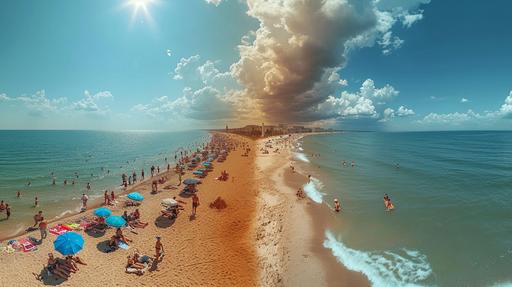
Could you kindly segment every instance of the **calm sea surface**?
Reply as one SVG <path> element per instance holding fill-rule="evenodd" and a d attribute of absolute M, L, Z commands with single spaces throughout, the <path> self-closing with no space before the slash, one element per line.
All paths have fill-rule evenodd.
<path fill-rule="evenodd" d="M 512 281 L 512 132 L 428 132 L 406 133 L 346 133 L 309 136 L 302 139 L 296 149 L 296 158 L 302 168 L 315 178 L 304 189 L 313 200 L 326 206 L 331 205 L 335 196 L 341 200 L 343 209 L 342 213 L 333 217 L 336 228 L 326 231 L 325 247 L 331 249 L 340 263 L 353 270 L 364 273 L 375 286 L 491 286 L 510 285 Z M 383 196 L 387 192 L 396 206 L 393 212 L 384 211 Z M 346 168 L 341 164 L 344 159 L 348 162 Z M 351 167 L 351 161 L 355 161 L 355 167 Z"/>
<path fill-rule="evenodd" d="M 192 149 L 208 140 L 208 133 L 203 131 L 175 132 L 136 132 L 64 131 L 0 131 L 0 200 L 4 200 L 11 206 L 12 212 L 11 219 L 4 221 L 5 213 L 0 213 L 0 237 L 6 237 L 25 229 L 32 221 L 33 214 L 38 210 L 43 210 L 46 218 L 51 219 L 73 212 L 79 211 L 81 205 L 80 198 L 85 191 L 91 198 L 102 198 L 105 189 L 113 190 L 120 186 L 122 173 L 130 174 L 135 170 L 140 180 L 140 172 L 143 167 L 147 178 L 150 173 L 150 165 L 160 166 L 161 170 L 166 169 L 165 157 L 173 167 L 175 152 Z M 39 208 L 33 208 L 35 195 L 39 198 Z M 56 185 L 52 185 L 52 172 L 56 180 Z M 17 190 L 22 193 L 21 198 L 16 198 Z M 87 183 L 91 184 L 91 191 L 86 190 Z M 71 184 L 74 179 L 75 185 Z M 64 185 L 66 179 L 68 184 Z"/>

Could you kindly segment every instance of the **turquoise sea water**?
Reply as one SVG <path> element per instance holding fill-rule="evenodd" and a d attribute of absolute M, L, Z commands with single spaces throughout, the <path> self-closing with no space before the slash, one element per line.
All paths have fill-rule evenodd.
<path fill-rule="evenodd" d="M 33 214 L 38 210 L 43 210 L 46 218 L 52 219 L 80 210 L 80 196 L 85 192 L 92 198 L 102 198 L 105 189 L 113 190 L 120 186 L 122 173 L 130 174 L 135 170 L 140 180 L 140 169 L 144 168 L 146 177 L 150 176 L 150 165 L 160 166 L 161 172 L 168 167 L 165 158 L 174 167 L 174 156 L 176 152 L 192 149 L 208 140 L 209 136 L 207 132 L 201 131 L 177 132 L 156 132 L 142 131 L 120 132 L 80 131 L 0 131 L 0 200 L 4 200 L 11 206 L 12 214 L 10 220 L 4 220 L 5 213 L 0 214 L 0 239 L 24 230 L 31 221 Z M 33 208 L 35 195 L 39 198 L 39 208 Z M 16 198 L 16 191 L 22 191 L 22 198 Z M 52 185 L 52 171 L 56 179 L 56 185 Z M 86 186 L 89 181 L 92 190 L 87 191 Z M 62 184 L 66 178 L 68 185 Z M 75 179 L 75 185 L 70 183 Z M 74 175 L 78 172 L 78 178 Z M 31 186 L 27 185 L 30 180 Z"/>
<path fill-rule="evenodd" d="M 343 210 L 341 214 L 333 216 L 336 228 L 327 231 L 324 246 L 330 249 L 340 263 L 351 269 L 365 274 L 375 286 L 491 286 L 510 285 L 512 281 L 512 132 L 483 132 L 354 133 L 350 132 L 337 134 L 309 136 L 302 139 L 296 149 L 296 158 L 301 168 L 313 176 L 313 181 L 304 188 L 313 200 L 326 206 L 331 205 L 335 197 L 341 199 Z M 384 211 L 383 196 L 387 192 L 396 206 L 393 212 Z M 342 159 L 347 161 L 347 167 L 342 166 Z M 351 167 L 350 162 L 355 160 L 355 167 Z"/>

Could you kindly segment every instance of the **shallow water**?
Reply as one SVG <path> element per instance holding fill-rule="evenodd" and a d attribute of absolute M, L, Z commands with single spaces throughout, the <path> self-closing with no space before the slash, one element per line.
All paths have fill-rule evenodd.
<path fill-rule="evenodd" d="M 330 249 L 340 262 L 350 269 L 364 273 L 375 286 L 499 286 L 512 280 L 512 132 L 428 132 L 406 133 L 348 133 L 308 136 L 301 140 L 301 146 L 296 148 L 298 165 L 315 179 L 305 192 L 316 202 L 330 205 L 335 197 L 341 200 L 343 211 L 337 218 L 337 228 L 326 232 L 325 247 Z M 382 196 L 387 192 L 397 208 L 391 212 L 385 211 Z M 347 167 L 342 165 L 343 160 L 347 160 Z M 355 167 L 351 167 L 351 161 L 355 161 Z"/>
<path fill-rule="evenodd" d="M 194 149 L 197 145 L 206 142 L 209 136 L 207 132 L 201 131 L 175 132 L 154 132 L 144 131 L 122 132 L 84 131 L 0 131 L 0 200 L 4 200 L 11 206 L 12 214 L 8 221 L 0 221 L 0 237 L 6 237 L 25 229 L 36 211 L 43 210 L 47 219 L 53 219 L 79 210 L 81 205 L 80 198 L 85 191 L 91 199 L 102 198 L 105 189 L 115 189 L 120 186 L 122 173 L 130 174 L 135 170 L 140 180 L 140 169 L 144 168 L 146 177 L 150 176 L 150 165 L 160 166 L 161 171 L 167 168 L 166 158 L 173 168 L 174 164 L 174 155 L 180 151 Z M 34 208 L 34 196 L 39 197 L 39 208 Z M 16 191 L 22 191 L 22 198 L 16 198 Z M 57 185 L 52 185 L 52 171 Z M 86 186 L 89 181 L 92 190 L 87 191 Z M 1 213 L 0 220 L 5 217 L 5 213 Z M 68 182 L 67 186 L 63 183 L 66 178 Z M 71 184 L 74 179 L 75 185 Z"/>

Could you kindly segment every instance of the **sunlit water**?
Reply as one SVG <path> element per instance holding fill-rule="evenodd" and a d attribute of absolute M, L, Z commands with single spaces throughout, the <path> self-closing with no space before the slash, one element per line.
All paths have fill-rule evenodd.
<path fill-rule="evenodd" d="M 326 231 L 324 246 L 330 249 L 339 262 L 350 269 L 365 274 L 375 286 L 497 286 L 512 282 L 512 132 L 420 132 L 414 133 L 348 133 L 310 136 L 303 139 L 296 148 L 296 159 L 301 168 L 312 174 L 313 180 L 305 188 L 306 193 L 316 202 L 328 206 L 336 196 L 341 199 L 343 210 L 336 218 L 338 228 Z M 385 212 L 382 196 L 387 192 L 396 206 L 395 211 Z M 348 162 L 346 168 L 341 164 L 344 159 Z M 355 167 L 351 167 L 351 161 L 355 161 Z"/>
<path fill-rule="evenodd" d="M 4 221 L 5 213 L 0 214 L 0 237 L 6 237 L 25 229 L 36 211 L 43 210 L 46 218 L 51 219 L 73 212 L 79 211 L 81 205 L 80 198 L 85 191 L 91 198 L 101 198 L 105 189 L 114 190 L 120 186 L 122 173 L 130 174 L 135 170 L 140 180 L 140 171 L 144 168 L 146 176 L 150 176 L 150 165 L 160 166 L 162 172 L 167 166 L 165 159 L 174 167 L 174 155 L 181 151 L 193 149 L 199 144 L 206 142 L 209 136 L 207 132 L 200 131 L 178 132 L 110 132 L 88 131 L 0 131 L 0 200 L 4 200 L 11 206 L 12 214 L 10 220 Z M 39 198 L 39 208 L 33 208 L 35 195 Z M 52 171 L 56 179 L 56 185 L 52 185 Z M 17 190 L 22 192 L 22 198 L 16 198 Z M 86 186 L 89 181 L 92 190 L 87 191 Z M 65 178 L 69 184 L 64 185 Z M 78 178 L 74 175 L 78 172 Z M 74 179 L 75 185 L 71 184 Z"/>

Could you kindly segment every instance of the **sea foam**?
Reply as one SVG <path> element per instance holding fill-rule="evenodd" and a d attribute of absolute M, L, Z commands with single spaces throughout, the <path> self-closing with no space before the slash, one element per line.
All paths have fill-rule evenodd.
<path fill-rule="evenodd" d="M 324 194 L 320 191 L 323 187 L 323 183 L 318 179 L 314 177 L 311 177 L 309 182 L 304 185 L 303 189 L 307 196 L 315 202 L 318 203 L 322 203 L 323 201 L 323 196 Z"/>
<path fill-rule="evenodd" d="M 369 280 L 373 286 L 382 287 L 392 286 L 396 287 L 401 286 L 425 286 L 426 284 L 421 282 L 430 277 L 432 270 L 426 256 L 417 251 L 403 249 L 398 252 L 385 251 L 381 252 L 368 252 L 352 249 L 348 247 L 342 242 L 336 239 L 332 232 L 326 230 L 326 238 L 323 244 L 324 247 L 331 250 L 337 261 L 343 264 L 348 269 L 354 271 L 363 273 Z"/>
<path fill-rule="evenodd" d="M 309 160 L 304 153 L 302 153 L 296 152 L 295 154 L 295 158 L 301 161 L 308 163 L 310 162 Z"/>

